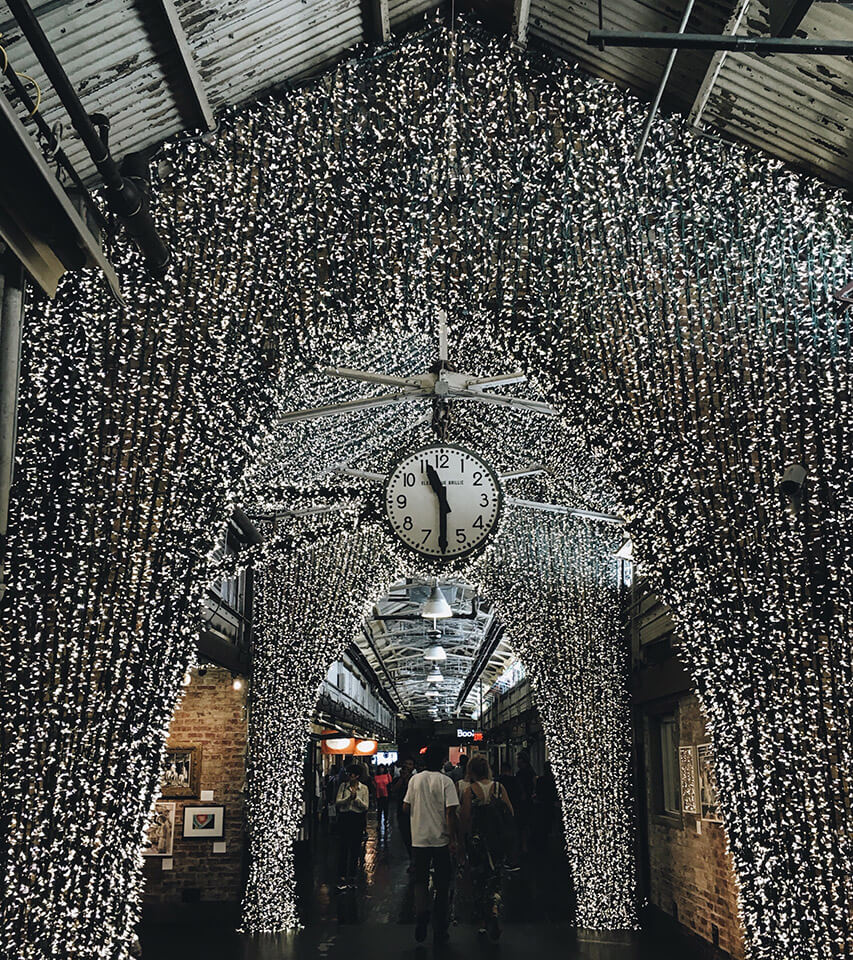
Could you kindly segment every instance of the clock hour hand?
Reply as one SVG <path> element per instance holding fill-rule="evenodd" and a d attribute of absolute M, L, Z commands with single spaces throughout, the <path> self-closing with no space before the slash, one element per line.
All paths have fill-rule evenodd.
<path fill-rule="evenodd" d="M 439 507 L 439 536 L 438 540 L 439 548 L 442 553 L 446 553 L 448 544 L 447 535 L 447 515 L 451 510 L 447 499 L 445 487 L 441 482 L 436 470 L 428 463 L 426 469 L 428 479 L 431 487 L 437 498 Z"/>

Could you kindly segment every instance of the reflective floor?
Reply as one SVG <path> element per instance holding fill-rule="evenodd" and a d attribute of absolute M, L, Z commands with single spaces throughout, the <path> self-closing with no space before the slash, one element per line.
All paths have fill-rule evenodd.
<path fill-rule="evenodd" d="M 305 929 L 295 934 L 259 937 L 237 936 L 232 917 L 200 923 L 144 924 L 141 930 L 144 960 L 306 960 L 310 958 L 382 960 L 387 957 L 422 960 L 433 954 L 449 958 L 480 957 L 586 960 L 692 960 L 706 954 L 690 942 L 670 933 L 664 936 L 644 932 L 634 936 L 578 935 L 572 924 L 574 903 L 569 870 L 558 838 L 552 837 L 544 849 L 523 856 L 521 869 L 505 879 L 503 936 L 494 944 L 479 935 L 472 917 L 472 895 L 464 870 L 455 877 L 450 944 L 434 948 L 430 937 L 424 946 L 414 942 L 413 891 L 405 849 L 394 826 L 380 834 L 371 814 L 361 874 L 356 889 L 337 893 L 335 840 L 324 828 L 314 846 L 311 861 L 302 865 L 299 898 Z"/>

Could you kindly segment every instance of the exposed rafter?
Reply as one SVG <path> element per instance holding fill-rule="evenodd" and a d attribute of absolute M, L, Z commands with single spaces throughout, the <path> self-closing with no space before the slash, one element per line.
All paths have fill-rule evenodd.
<path fill-rule="evenodd" d="M 531 0 L 514 0 L 512 28 L 512 43 L 518 48 L 523 50 L 527 47 L 529 19 L 530 14 Z"/>
<path fill-rule="evenodd" d="M 391 38 L 390 17 L 389 13 L 388 0 L 362 0 L 363 12 L 365 24 L 365 36 L 371 41 L 377 43 L 385 43 Z"/>
<path fill-rule="evenodd" d="M 200 74 L 196 65 L 195 58 L 172 0 L 154 0 L 154 4 L 158 9 L 166 25 L 171 43 L 178 56 L 178 60 L 185 85 L 193 100 L 196 113 L 201 125 L 210 130 L 216 129 L 216 121 Z"/>

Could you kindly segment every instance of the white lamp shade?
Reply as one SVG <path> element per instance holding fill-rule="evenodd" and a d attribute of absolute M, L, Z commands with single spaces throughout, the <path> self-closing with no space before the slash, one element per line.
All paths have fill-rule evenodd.
<path fill-rule="evenodd" d="M 427 681 L 431 683 L 437 683 L 443 681 L 443 675 L 437 670 L 435 670 L 427 676 Z"/>
<path fill-rule="evenodd" d="M 425 650 L 424 657 L 425 659 L 431 661 L 442 661 L 446 660 L 447 655 L 443 646 L 439 645 L 432 645 Z"/>
<path fill-rule="evenodd" d="M 453 611 L 436 582 L 433 587 L 429 597 L 422 608 L 421 617 L 435 620 L 449 618 L 453 616 Z"/>
<path fill-rule="evenodd" d="M 440 695 L 438 691 L 434 689 L 428 689 L 425 694 L 426 697 L 432 699 L 439 697 Z"/>

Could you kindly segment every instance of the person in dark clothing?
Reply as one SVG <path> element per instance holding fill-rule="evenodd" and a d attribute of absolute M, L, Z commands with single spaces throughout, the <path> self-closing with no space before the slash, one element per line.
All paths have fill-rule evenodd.
<path fill-rule="evenodd" d="M 348 780 L 340 785 L 336 799 L 336 806 L 338 813 L 339 857 L 339 880 L 338 889 L 343 890 L 354 884 L 358 867 L 362 836 L 362 823 L 369 804 L 369 797 L 366 785 L 360 782 L 361 764 L 351 763 L 347 768 Z"/>
<path fill-rule="evenodd" d="M 404 801 L 410 780 L 414 772 L 415 766 L 412 758 L 408 757 L 403 762 L 400 774 L 392 783 L 389 789 L 389 793 L 396 806 L 397 822 L 410 862 L 412 857 L 411 821 L 409 812 L 404 809 Z"/>
<path fill-rule="evenodd" d="M 503 764 L 500 769 L 498 780 L 506 791 L 512 804 L 514 809 L 517 809 L 520 799 L 520 789 L 517 781 L 509 765 Z"/>
<path fill-rule="evenodd" d="M 537 779 L 534 800 L 534 819 L 531 839 L 536 849 L 544 849 L 549 838 L 559 804 L 559 797 L 550 761 L 545 763 L 543 775 Z"/>
<path fill-rule="evenodd" d="M 515 779 L 518 786 L 519 801 L 515 807 L 521 844 L 522 852 L 526 852 L 529 844 L 531 827 L 532 823 L 536 776 L 531 764 L 529 755 L 525 750 L 518 755 L 517 766 L 517 771 Z"/>

